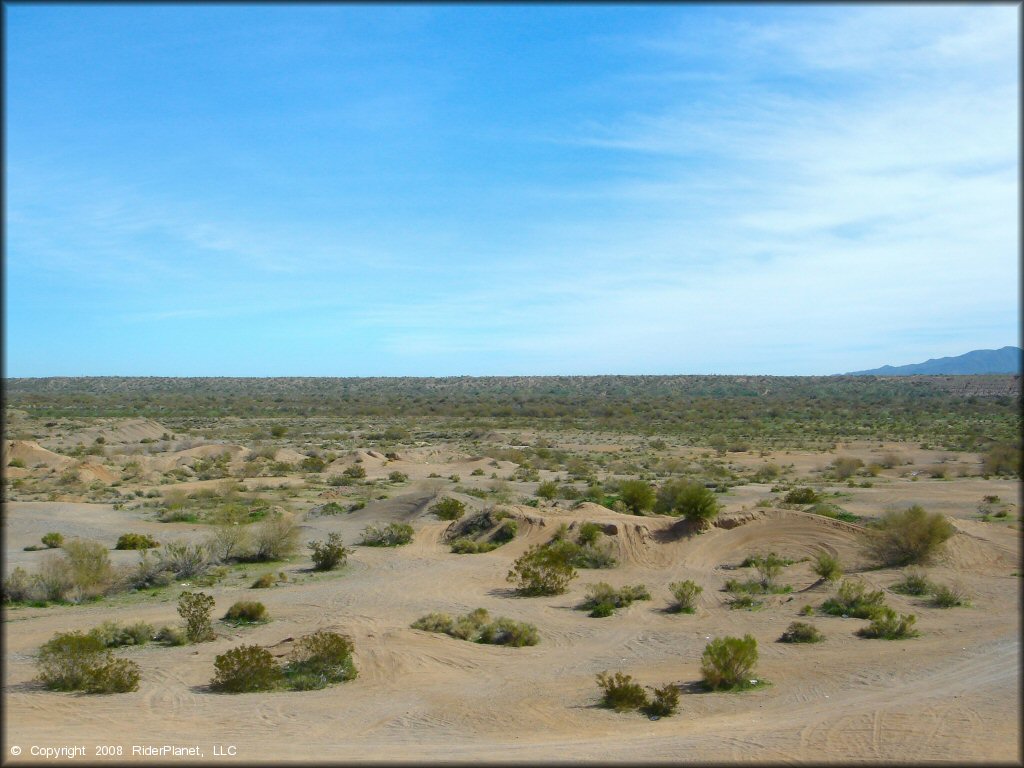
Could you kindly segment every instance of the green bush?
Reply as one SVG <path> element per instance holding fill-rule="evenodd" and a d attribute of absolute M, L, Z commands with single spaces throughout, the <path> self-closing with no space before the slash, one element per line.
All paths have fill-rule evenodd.
<path fill-rule="evenodd" d="M 602 691 L 602 705 L 620 712 L 644 707 L 648 704 L 647 697 L 642 686 L 633 682 L 632 676 L 617 672 L 610 677 L 607 672 L 597 674 L 597 683 Z"/>
<path fill-rule="evenodd" d="M 740 609 L 755 610 L 763 606 L 764 602 L 747 593 L 743 593 L 736 596 L 729 600 L 728 604 L 731 609 Z"/>
<path fill-rule="evenodd" d="M 868 591 L 866 584 L 860 581 L 844 580 L 839 586 L 836 595 L 828 599 L 822 604 L 821 608 L 826 614 L 859 618 L 872 618 L 881 610 L 885 608 L 884 602 L 885 596 L 882 590 Z"/>
<path fill-rule="evenodd" d="M 445 497 L 430 507 L 430 511 L 437 517 L 442 520 L 456 520 L 462 517 L 465 512 L 465 507 L 464 503 L 455 498 Z"/>
<path fill-rule="evenodd" d="M 340 565 L 344 565 L 351 550 L 344 547 L 341 536 L 336 533 L 329 533 L 326 542 L 312 541 L 307 544 L 311 550 L 314 570 L 321 571 L 328 571 L 332 570 Z"/>
<path fill-rule="evenodd" d="M 848 479 L 858 470 L 864 467 L 864 463 L 861 459 L 850 457 L 838 457 L 831 463 L 833 473 L 837 479 L 842 480 Z"/>
<path fill-rule="evenodd" d="M 749 563 L 757 570 L 759 577 L 759 582 L 764 592 L 772 592 L 775 586 L 775 581 L 788 561 L 780 558 L 776 553 L 772 552 L 767 555 L 754 555 L 748 558 Z"/>
<path fill-rule="evenodd" d="M 389 473 L 388 478 L 389 482 L 394 483 L 401 483 L 405 482 L 409 479 L 407 474 L 399 471 L 393 471 Z"/>
<path fill-rule="evenodd" d="M 115 550 L 142 550 L 159 547 L 159 543 L 147 534 L 127 533 L 119 537 L 115 546 Z"/>
<path fill-rule="evenodd" d="M 214 598 L 201 592 L 194 593 L 185 591 L 179 596 L 178 607 L 178 612 L 185 622 L 185 634 L 189 641 L 195 643 L 213 640 L 215 636 L 212 628 L 211 615 L 214 604 Z"/>
<path fill-rule="evenodd" d="M 544 481 L 539 484 L 535 494 L 536 496 L 550 501 L 556 498 L 558 494 L 558 486 L 556 482 L 550 481 Z"/>
<path fill-rule="evenodd" d="M 940 513 L 928 513 L 918 505 L 914 505 L 904 511 L 888 511 L 874 524 L 869 532 L 867 548 L 869 553 L 876 561 L 885 566 L 902 566 L 910 564 L 925 564 L 936 554 L 944 542 L 954 534 L 955 529 L 948 519 Z"/>
<path fill-rule="evenodd" d="M 641 708 L 649 717 L 667 717 L 673 715 L 677 711 L 679 702 L 679 690 L 674 684 L 667 684 L 662 687 L 653 689 L 653 696 L 650 702 L 646 706 Z"/>
<path fill-rule="evenodd" d="M 265 607 L 261 602 L 255 601 L 236 601 L 228 610 L 222 620 L 236 625 L 259 623 L 263 623 L 269 620 Z"/>
<path fill-rule="evenodd" d="M 631 605 L 634 601 L 651 599 L 650 593 L 644 585 L 625 586 L 617 590 L 604 581 L 596 584 L 588 585 L 584 602 L 579 607 L 583 610 L 591 610 L 591 617 L 602 617 L 610 615 L 615 609 Z"/>
<path fill-rule="evenodd" d="M 139 679 L 138 666 L 131 661 L 115 659 L 99 638 L 79 632 L 57 634 L 40 648 L 36 663 L 39 674 L 37 679 L 50 689 L 63 691 L 80 690 L 90 693 L 109 693 L 137 690 Z"/>
<path fill-rule="evenodd" d="M 577 572 L 563 550 L 537 544 L 533 546 L 516 560 L 507 575 L 507 581 L 514 583 L 519 594 L 527 596 L 554 595 L 563 593 L 572 579 L 576 578 Z"/>
<path fill-rule="evenodd" d="M 48 548 L 60 548 L 63 544 L 63 535 L 57 532 L 49 532 L 51 533 L 44 534 L 41 539 L 43 545 L 44 545 Z"/>
<path fill-rule="evenodd" d="M 784 503 L 803 505 L 816 503 L 822 499 L 815 490 L 809 487 L 791 489 L 783 498 Z"/>
<path fill-rule="evenodd" d="M 582 546 L 592 546 L 596 544 L 603 533 L 603 527 L 597 523 L 589 522 L 584 522 L 579 529 L 577 539 L 578 543 Z"/>
<path fill-rule="evenodd" d="M 273 690 L 283 682 L 284 674 L 269 651 L 257 645 L 242 645 L 215 657 L 215 676 L 211 682 L 211 686 L 214 690 L 235 693 Z"/>
<path fill-rule="evenodd" d="M 504 520 L 491 537 L 491 541 L 503 544 L 513 540 L 517 534 L 518 530 L 518 524 L 516 520 Z"/>
<path fill-rule="evenodd" d="M 749 681 L 758 658 L 756 638 L 748 634 L 741 638 L 733 637 L 715 638 L 705 648 L 702 655 L 701 669 L 705 686 L 711 690 L 728 689 L 742 689 L 754 684 Z"/>
<path fill-rule="evenodd" d="M 125 626 L 113 621 L 106 621 L 93 629 L 87 634 L 100 640 L 105 648 L 135 645 L 142 645 L 150 641 L 154 634 L 154 627 L 148 623 L 140 622 Z"/>
<path fill-rule="evenodd" d="M 793 643 L 813 643 L 822 641 L 824 637 L 814 625 L 803 622 L 792 622 L 778 640 L 782 642 Z"/>
<path fill-rule="evenodd" d="M 373 525 L 367 526 L 362 533 L 361 545 L 366 546 L 391 547 L 398 546 L 410 543 L 413 537 L 413 527 L 407 524 L 397 523 L 391 523 L 383 528 Z"/>
<path fill-rule="evenodd" d="M 867 638 L 877 638 L 893 640 L 913 637 L 920 634 L 912 628 L 917 618 L 913 615 L 899 615 L 891 608 L 883 606 L 873 615 L 871 623 L 857 632 L 858 635 Z"/>
<path fill-rule="evenodd" d="M 507 645 L 515 647 L 530 646 L 539 643 L 539 636 L 535 626 L 503 617 L 492 621 L 486 609 L 479 608 L 455 620 L 446 614 L 432 613 L 422 617 L 412 624 L 412 628 L 426 631 L 444 633 L 456 638 L 486 644 Z"/>
<path fill-rule="evenodd" d="M 670 591 L 675 601 L 673 605 L 668 609 L 672 612 L 693 614 L 695 610 L 696 599 L 703 590 L 703 588 L 691 580 L 679 582 L 674 582 L 669 584 Z"/>
<path fill-rule="evenodd" d="M 843 574 L 839 559 L 827 552 L 820 552 L 817 556 L 812 568 L 815 574 L 824 579 L 831 582 L 838 581 Z"/>
<path fill-rule="evenodd" d="M 626 480 L 619 483 L 619 498 L 629 511 L 633 514 L 639 515 L 654 507 L 656 499 L 654 490 L 645 482 L 641 480 Z"/>
<path fill-rule="evenodd" d="M 682 480 L 675 480 L 667 483 L 659 489 L 654 509 L 656 513 L 681 516 L 690 521 L 704 523 L 714 519 L 719 510 L 719 503 L 713 491 L 700 484 Z"/>
<path fill-rule="evenodd" d="M 982 472 L 986 475 L 1015 475 L 1020 476 L 1022 465 L 1021 451 L 1019 447 L 1008 443 L 995 443 L 982 454 Z"/>
<path fill-rule="evenodd" d="M 455 540 L 451 544 L 451 552 L 458 554 L 472 554 L 489 552 L 497 548 L 500 544 L 493 541 L 477 541 L 467 538 L 460 538 Z"/>
<path fill-rule="evenodd" d="M 275 585 L 279 579 L 274 573 L 265 573 L 258 577 L 251 586 L 251 588 L 269 588 Z"/>
<path fill-rule="evenodd" d="M 358 675 L 352 658 L 353 644 L 349 637 L 336 633 L 327 631 L 319 631 L 303 637 L 297 642 L 282 671 L 289 686 L 295 690 L 311 690 L 324 688 L 328 685 L 353 679 Z"/>
<path fill-rule="evenodd" d="M 889 588 L 895 592 L 908 595 L 919 596 L 928 594 L 933 590 L 934 586 L 927 578 L 924 571 L 913 569 L 908 569 L 904 574 L 904 578 L 894 584 Z"/>
<path fill-rule="evenodd" d="M 932 595 L 931 605 L 935 607 L 946 608 L 961 606 L 968 604 L 968 601 L 964 592 L 960 587 L 943 585 L 937 585 L 933 588 Z"/>
<path fill-rule="evenodd" d="M 353 479 L 364 479 L 367 474 L 364 467 L 357 465 L 352 465 L 343 470 L 342 475 L 345 477 Z"/>

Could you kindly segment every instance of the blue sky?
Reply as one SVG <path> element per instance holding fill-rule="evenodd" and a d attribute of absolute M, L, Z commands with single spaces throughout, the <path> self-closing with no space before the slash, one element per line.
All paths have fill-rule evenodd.
<path fill-rule="evenodd" d="M 460 5 L 6 5 L 5 375 L 282 375 L 829 374 L 1018 344 L 1018 7 L 996 6 L 785 5 L 499 5 Z"/>

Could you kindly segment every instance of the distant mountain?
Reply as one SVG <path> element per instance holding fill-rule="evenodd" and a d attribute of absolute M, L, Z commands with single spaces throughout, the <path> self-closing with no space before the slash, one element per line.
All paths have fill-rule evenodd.
<path fill-rule="evenodd" d="M 959 356 L 934 359 L 921 363 L 898 366 L 886 365 L 876 369 L 851 372 L 844 375 L 872 375 L 885 376 L 930 375 L 1021 374 L 1022 348 L 1007 346 L 997 350 L 975 350 Z"/>

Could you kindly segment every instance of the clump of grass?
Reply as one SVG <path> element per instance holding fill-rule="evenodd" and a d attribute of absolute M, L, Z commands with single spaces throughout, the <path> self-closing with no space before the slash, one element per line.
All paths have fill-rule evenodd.
<path fill-rule="evenodd" d="M 617 590 L 604 581 L 588 586 L 585 601 L 579 606 L 581 610 L 590 610 L 590 617 L 605 617 L 611 615 L 616 609 L 629 606 L 635 601 L 652 599 L 645 585 L 625 586 Z"/>
<path fill-rule="evenodd" d="M 223 621 L 236 625 L 263 623 L 269 621 L 269 617 L 267 613 L 266 608 L 261 602 L 255 601 L 238 601 L 231 606 L 223 617 Z"/>
<path fill-rule="evenodd" d="M 446 634 L 455 638 L 484 644 L 505 645 L 516 647 L 536 645 L 539 641 L 539 635 L 534 625 L 502 617 L 492 620 L 486 609 L 479 608 L 457 619 L 442 613 L 432 613 L 420 618 L 410 626 L 415 629 Z"/>
<path fill-rule="evenodd" d="M 942 608 L 947 608 L 967 605 L 968 601 L 963 589 L 957 586 L 937 585 L 932 589 L 932 595 L 931 606 Z"/>
<path fill-rule="evenodd" d="M 669 584 L 669 589 L 675 601 L 669 608 L 669 612 L 693 614 L 695 610 L 696 600 L 703 588 L 691 580 L 687 580 L 680 582 L 674 582 Z"/>
<path fill-rule="evenodd" d="M 904 574 L 903 579 L 893 584 L 890 588 L 893 591 L 902 594 L 916 596 L 926 595 L 934 589 L 934 585 L 928 580 L 924 571 L 908 569 Z"/>
<path fill-rule="evenodd" d="M 451 552 L 458 554 L 472 554 L 489 552 L 497 548 L 500 544 L 493 541 L 478 541 L 468 538 L 458 538 L 451 543 Z"/>
<path fill-rule="evenodd" d="M 780 642 L 795 643 L 813 643 L 823 641 L 824 637 L 818 629 L 811 624 L 804 622 L 792 622 L 783 634 L 779 637 Z"/>
<path fill-rule="evenodd" d="M 866 584 L 859 581 L 845 580 L 840 584 L 835 596 L 828 599 L 822 604 L 821 609 L 829 615 L 843 616 L 870 619 L 885 607 L 884 603 L 885 597 L 883 590 L 869 591 Z"/>
<path fill-rule="evenodd" d="M 891 608 L 883 605 L 874 615 L 870 624 L 866 627 L 860 629 L 857 633 L 860 637 L 886 639 L 891 640 L 908 638 L 918 636 L 919 632 L 912 628 L 917 618 L 912 614 L 908 615 L 898 614 Z"/>

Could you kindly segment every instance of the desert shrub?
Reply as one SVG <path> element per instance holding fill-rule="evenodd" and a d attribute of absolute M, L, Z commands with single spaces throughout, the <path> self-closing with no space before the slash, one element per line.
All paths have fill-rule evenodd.
<path fill-rule="evenodd" d="M 431 613 L 415 621 L 411 626 L 412 628 L 432 632 L 439 632 L 448 634 L 454 626 L 454 622 L 450 615 L 440 613 Z"/>
<path fill-rule="evenodd" d="M 189 641 L 195 643 L 213 640 L 215 636 L 212 628 L 211 615 L 214 604 L 214 598 L 201 592 L 194 593 L 185 591 L 179 596 L 178 607 L 178 613 L 185 622 L 185 634 Z"/>
<path fill-rule="evenodd" d="M 865 465 L 861 459 L 850 457 L 837 457 L 831 464 L 833 473 L 837 479 L 844 480 L 849 478 Z"/>
<path fill-rule="evenodd" d="M 647 697 L 642 686 L 634 682 L 632 676 L 617 672 L 610 677 L 607 672 L 597 674 L 597 683 L 602 692 L 602 705 L 620 712 L 632 709 L 639 709 L 647 705 Z"/>
<path fill-rule="evenodd" d="M 23 459 L 17 458 L 12 458 L 8 463 L 8 467 L 15 468 L 25 468 L 25 463 Z"/>
<path fill-rule="evenodd" d="M 400 523 L 391 523 L 383 528 L 373 525 L 367 526 L 362 533 L 361 545 L 367 546 L 394 547 L 412 542 L 413 532 L 412 526 Z"/>
<path fill-rule="evenodd" d="M 487 609 L 479 608 L 455 620 L 446 614 L 432 613 L 422 617 L 412 624 L 412 628 L 447 634 L 458 639 L 481 643 L 519 647 L 538 644 L 539 638 L 536 627 L 530 624 L 502 617 L 492 621 Z"/>
<path fill-rule="evenodd" d="M 673 715 L 677 711 L 679 702 L 679 689 L 674 685 L 670 683 L 658 688 L 654 688 L 652 698 L 648 704 L 640 709 L 650 717 L 667 717 Z"/>
<path fill-rule="evenodd" d="M 903 594 L 918 596 L 925 595 L 932 591 L 934 585 L 928 580 L 924 571 L 913 569 L 908 569 L 901 580 L 893 584 L 890 588 L 892 591 Z"/>
<path fill-rule="evenodd" d="M 330 684 L 347 681 L 355 678 L 357 674 L 352 657 L 353 643 L 348 637 L 334 632 L 319 631 L 300 638 L 293 649 L 282 671 L 288 686 L 295 690 L 313 690 L 323 688 Z"/>
<path fill-rule="evenodd" d="M 224 563 L 237 559 L 245 553 L 249 545 L 249 530 L 238 522 L 230 522 L 223 524 L 217 525 L 206 540 L 205 545 L 211 557 L 219 562 Z"/>
<path fill-rule="evenodd" d="M 504 520 L 491 537 L 491 541 L 501 544 L 506 543 L 514 539 L 518 531 L 518 524 L 516 520 Z"/>
<path fill-rule="evenodd" d="M 813 643 L 822 641 L 824 637 L 821 633 L 814 625 L 804 622 L 792 622 L 778 640 L 782 642 L 793 643 Z"/>
<path fill-rule="evenodd" d="M 154 636 L 154 626 L 144 622 L 139 622 L 129 625 L 124 625 L 111 621 L 106 621 L 93 629 L 87 634 L 100 640 L 104 647 L 115 647 L 146 644 Z"/>
<path fill-rule="evenodd" d="M 401 483 L 405 482 L 409 479 L 407 474 L 399 471 L 393 471 L 389 473 L 388 478 L 389 482 L 396 483 Z"/>
<path fill-rule="evenodd" d="M 279 580 L 278 576 L 271 572 L 260 575 L 252 584 L 251 588 L 259 589 L 262 588 L 269 588 L 275 585 Z"/>
<path fill-rule="evenodd" d="M 154 640 L 170 646 L 180 646 L 188 643 L 188 638 L 184 631 L 179 628 L 170 626 L 164 626 L 154 634 Z"/>
<path fill-rule="evenodd" d="M 208 548 L 203 544 L 189 544 L 185 542 L 167 542 L 159 552 L 158 557 L 163 568 L 174 574 L 175 578 L 180 580 L 193 578 L 207 572 L 212 565 Z"/>
<path fill-rule="evenodd" d="M 713 519 L 719 512 L 719 502 L 715 497 L 714 492 L 700 484 L 683 480 L 675 480 L 667 483 L 659 489 L 654 509 L 656 513 L 682 516 L 687 520 L 704 523 Z"/>
<path fill-rule="evenodd" d="M 99 638 L 79 632 L 57 634 L 42 647 L 37 657 L 38 680 L 50 689 L 63 691 L 80 690 L 92 693 L 108 693 L 137 690 L 139 678 L 138 666 L 131 661 L 115 659 Z"/>
<path fill-rule="evenodd" d="M 69 559 L 63 555 L 51 554 L 44 557 L 40 564 L 39 569 L 33 578 L 34 583 L 41 598 L 48 601 L 62 601 L 75 585 L 75 578 Z"/>
<path fill-rule="evenodd" d="M 715 638 L 705 648 L 702 655 L 701 669 L 705 686 L 711 690 L 726 689 L 740 689 L 750 685 L 749 680 L 758 658 L 757 643 L 754 637 L 748 634 L 741 638 L 733 637 Z"/>
<path fill-rule="evenodd" d="M 867 585 L 861 581 L 843 580 L 839 586 L 836 595 L 828 599 L 822 604 L 821 608 L 826 614 L 859 618 L 872 618 L 885 607 L 884 602 L 885 596 L 882 590 L 868 591 Z"/>
<path fill-rule="evenodd" d="M 932 589 L 932 596 L 931 605 L 935 607 L 946 608 L 961 606 L 966 605 L 968 601 L 963 590 L 959 586 L 937 585 Z"/>
<path fill-rule="evenodd" d="M 771 591 L 775 585 L 775 581 L 787 561 L 779 557 L 776 553 L 772 552 L 766 555 L 754 555 L 748 558 L 749 563 L 757 570 L 759 577 L 759 583 L 766 592 Z"/>
<path fill-rule="evenodd" d="M 917 636 L 920 633 L 912 628 L 917 618 L 912 614 L 908 615 L 898 614 L 891 608 L 883 606 L 873 615 L 871 623 L 857 632 L 858 635 L 867 638 L 876 638 L 893 640 Z"/>
<path fill-rule="evenodd" d="M 1020 475 L 1022 464 L 1020 448 L 1007 443 L 995 443 L 982 454 L 982 472 L 986 475 Z"/>
<path fill-rule="evenodd" d="M 251 559 L 258 562 L 262 562 L 283 560 L 295 554 L 298 548 L 299 530 L 297 522 L 293 516 L 275 512 L 254 525 L 252 537 L 253 541 L 253 549 L 251 553 Z"/>
<path fill-rule="evenodd" d="M 577 572 L 564 552 L 558 549 L 539 544 L 533 546 L 516 560 L 507 575 L 507 580 L 516 584 L 516 591 L 522 595 L 532 596 L 561 594 L 565 591 L 569 582 L 577 576 Z"/>
<path fill-rule="evenodd" d="M 465 512 L 465 507 L 464 503 L 457 499 L 450 497 L 445 497 L 430 507 L 430 511 L 441 520 L 456 520 L 462 517 Z"/>
<path fill-rule="evenodd" d="M 106 548 L 98 542 L 76 539 L 64 544 L 63 549 L 68 561 L 74 586 L 81 590 L 86 595 L 100 594 L 113 580 L 113 571 Z"/>
<path fill-rule="evenodd" d="M 272 690 L 280 685 L 284 676 L 282 671 L 269 651 L 257 645 L 242 645 L 215 657 L 215 676 L 211 682 L 211 687 L 215 690 L 234 693 Z"/>
<path fill-rule="evenodd" d="M 596 544 L 603 532 L 603 527 L 597 523 L 589 522 L 585 522 L 580 526 L 577 537 L 578 543 L 583 546 L 591 546 Z"/>
<path fill-rule="evenodd" d="M 629 606 L 634 601 L 651 599 L 650 593 L 644 585 L 625 586 L 617 590 L 607 583 L 601 582 L 596 584 L 588 585 L 584 602 L 580 606 L 581 610 L 590 610 L 591 617 L 602 617 L 610 615 L 615 609 Z"/>
<path fill-rule="evenodd" d="M 784 503 L 804 505 L 818 502 L 822 499 L 815 490 L 809 487 L 791 489 L 783 498 Z"/>
<path fill-rule="evenodd" d="M 344 547 L 341 536 L 336 533 L 330 533 L 326 541 L 312 541 L 307 544 L 312 550 L 312 558 L 315 570 L 322 571 L 328 571 L 332 570 L 340 565 L 344 565 L 351 550 Z"/>
<path fill-rule="evenodd" d="M 838 558 L 827 552 L 820 552 L 816 557 L 815 561 L 812 567 L 814 573 L 823 579 L 832 582 L 837 581 L 842 575 L 842 569 Z"/>
<path fill-rule="evenodd" d="M 269 620 L 265 607 L 261 602 L 255 601 L 236 601 L 228 610 L 222 620 L 237 625 L 246 624 L 263 623 Z"/>
<path fill-rule="evenodd" d="M 901 511 L 891 510 L 885 513 L 869 532 L 867 543 L 868 552 L 876 561 L 885 566 L 901 566 L 911 564 L 924 564 L 931 560 L 945 541 L 954 534 L 955 529 L 946 517 L 939 513 L 929 513 L 917 504 Z"/>
<path fill-rule="evenodd" d="M 41 536 L 41 541 L 44 546 L 48 548 L 60 548 L 63 544 L 63 535 L 57 532 L 50 532 Z"/>
<path fill-rule="evenodd" d="M 727 603 L 731 609 L 741 609 L 754 610 L 764 606 L 764 601 L 756 598 L 751 594 L 747 593 L 741 593 L 730 599 Z"/>
<path fill-rule="evenodd" d="M 536 645 L 540 640 L 535 626 L 528 623 L 515 621 L 509 618 L 501 617 L 481 627 L 479 635 L 475 641 L 479 643 L 519 647 Z"/>
<path fill-rule="evenodd" d="M 612 553 L 612 547 L 610 543 L 587 545 L 582 545 L 566 540 L 561 540 L 547 545 L 553 550 L 577 568 L 597 569 L 604 568 L 611 568 L 617 566 L 617 560 Z"/>
<path fill-rule="evenodd" d="M 125 587 L 129 589 L 143 589 L 167 586 L 173 581 L 174 575 L 169 569 L 168 564 L 158 556 L 152 556 L 147 550 L 140 550 L 139 555 L 139 560 L 134 569 L 128 572 L 123 581 Z"/>
<path fill-rule="evenodd" d="M 670 591 L 675 601 L 669 609 L 671 612 L 692 614 L 695 610 L 695 603 L 698 596 L 704 589 L 690 579 L 682 582 L 674 582 L 669 584 Z"/>
<path fill-rule="evenodd" d="M 16 567 L 3 581 L 3 603 L 21 603 L 43 598 L 38 579 L 28 573 L 24 568 Z"/>
<path fill-rule="evenodd" d="M 630 512 L 638 515 L 654 507 L 656 499 L 655 491 L 645 482 L 641 480 L 626 480 L 619 483 L 619 498 Z"/>
<path fill-rule="evenodd" d="M 467 538 L 459 538 L 451 543 L 451 552 L 458 554 L 472 554 L 489 552 L 497 548 L 499 543 L 492 541 L 477 541 Z"/>
<path fill-rule="evenodd" d="M 535 492 L 535 496 L 551 501 L 556 498 L 558 494 L 558 486 L 556 482 L 552 481 L 544 481 L 539 484 Z"/>
<path fill-rule="evenodd" d="M 140 677 L 139 667 L 135 662 L 125 659 L 109 658 L 106 662 L 97 667 L 93 672 L 85 689 L 87 693 L 100 694 L 128 692 L 137 690 Z"/>
<path fill-rule="evenodd" d="M 813 606 L 809 604 L 805 604 L 800 610 L 800 614 L 809 616 L 814 615 L 815 610 Z"/>
<path fill-rule="evenodd" d="M 316 456 L 307 456 L 302 459 L 299 465 L 301 470 L 313 473 L 319 473 L 323 470 L 327 463 L 323 458 Z"/>
<path fill-rule="evenodd" d="M 147 534 L 129 533 L 125 533 L 119 537 L 115 546 L 115 550 L 142 550 L 159 547 L 159 543 Z"/>
<path fill-rule="evenodd" d="M 356 479 L 364 479 L 366 476 L 366 472 L 365 468 L 359 465 L 352 465 L 343 470 L 342 475 L 349 478 Z"/>

